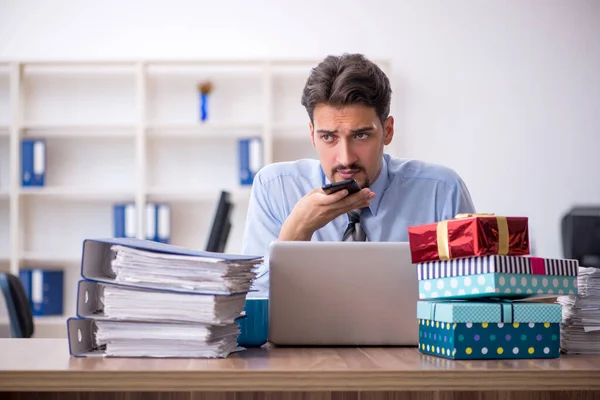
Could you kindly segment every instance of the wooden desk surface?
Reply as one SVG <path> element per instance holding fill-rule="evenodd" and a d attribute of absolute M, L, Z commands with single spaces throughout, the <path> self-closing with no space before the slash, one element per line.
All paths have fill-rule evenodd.
<path fill-rule="evenodd" d="M 225 359 L 170 359 L 76 358 L 69 355 L 66 339 L 0 339 L 0 391 L 216 391 L 402 391 L 426 391 L 559 390 L 600 390 L 600 356 L 564 356 L 554 360 L 456 361 L 422 355 L 414 348 L 272 348 L 252 349 L 232 355 Z"/>

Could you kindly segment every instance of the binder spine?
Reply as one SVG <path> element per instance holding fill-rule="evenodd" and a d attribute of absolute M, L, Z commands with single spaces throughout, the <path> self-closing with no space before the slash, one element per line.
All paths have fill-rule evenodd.
<path fill-rule="evenodd" d="M 23 283 L 31 308 L 33 316 L 63 315 L 63 297 L 64 275 L 62 270 L 26 269 L 21 269 L 19 273 L 19 277 Z"/>
<path fill-rule="evenodd" d="M 157 205 L 156 219 L 157 223 L 157 236 L 156 241 L 162 243 L 169 244 L 171 237 L 171 209 L 169 205 L 165 204 Z"/>
<path fill-rule="evenodd" d="M 157 238 L 157 206 L 151 202 L 146 205 L 146 234 L 145 236 L 147 240 L 151 240 L 155 241 Z"/>
<path fill-rule="evenodd" d="M 125 237 L 130 238 L 135 238 L 137 234 L 137 222 L 135 204 L 127 204 L 125 207 L 125 223 L 124 221 L 125 229 Z"/>
<path fill-rule="evenodd" d="M 23 139 L 21 149 L 22 171 L 22 186 L 45 186 L 46 155 L 46 144 L 44 140 L 34 139 Z"/>
<path fill-rule="evenodd" d="M 96 329 L 93 319 L 73 318 L 69 318 L 67 321 L 67 335 L 70 355 L 80 357 L 101 356 L 102 352 L 97 349 L 94 338 Z"/>
<path fill-rule="evenodd" d="M 243 185 L 252 185 L 254 177 L 263 165 L 263 149 L 262 140 L 259 136 L 254 138 L 250 138 L 240 139 L 238 143 L 240 184 Z"/>
<path fill-rule="evenodd" d="M 135 238 L 137 230 L 136 223 L 135 206 L 132 202 L 127 204 L 115 204 L 113 207 L 113 232 L 115 238 Z"/>
<path fill-rule="evenodd" d="M 120 238 L 125 237 L 125 206 L 123 205 L 117 204 L 113 206 L 113 225 L 114 231 L 113 233 L 114 237 Z"/>

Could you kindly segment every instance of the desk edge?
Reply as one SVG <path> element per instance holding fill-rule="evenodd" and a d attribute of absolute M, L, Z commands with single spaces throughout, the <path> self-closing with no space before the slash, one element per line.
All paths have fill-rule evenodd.
<path fill-rule="evenodd" d="M 584 390 L 600 390 L 600 371 L 581 370 L 563 371 L 542 370 L 534 371 L 440 371 L 436 370 L 408 371 L 381 371 L 250 371 L 246 372 L 234 371 L 33 371 L 0 371 L 0 391 L 51 391 L 55 392 L 72 391 L 82 392 L 101 391 L 155 391 L 176 392 L 209 391 L 227 392 L 240 391 L 396 391 L 510 391 L 527 390 L 555 391 L 579 389 Z"/>

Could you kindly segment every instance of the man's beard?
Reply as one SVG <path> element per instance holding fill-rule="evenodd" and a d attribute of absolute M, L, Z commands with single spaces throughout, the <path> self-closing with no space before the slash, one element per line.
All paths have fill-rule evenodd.
<path fill-rule="evenodd" d="M 370 182 L 365 170 L 365 169 L 362 165 L 355 163 L 354 163 L 347 166 L 343 165 L 338 165 L 333 168 L 332 167 L 332 172 L 331 176 L 333 177 L 340 170 L 353 170 L 357 171 L 356 174 L 360 173 L 358 172 L 363 172 L 365 176 L 365 181 L 363 185 L 359 185 L 363 188 L 367 188 L 370 186 Z"/>

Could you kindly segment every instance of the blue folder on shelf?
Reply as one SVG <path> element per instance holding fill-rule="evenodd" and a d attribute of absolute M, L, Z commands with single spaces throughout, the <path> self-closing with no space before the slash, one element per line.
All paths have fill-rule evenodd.
<path fill-rule="evenodd" d="M 135 238 L 137 231 L 137 222 L 135 204 L 133 203 L 126 203 L 124 204 L 115 204 L 113 207 L 114 229 L 114 237 L 121 238 Z"/>
<path fill-rule="evenodd" d="M 170 205 L 162 203 L 148 203 L 146 206 L 146 239 L 162 243 L 169 244 L 171 235 L 171 209 Z"/>
<path fill-rule="evenodd" d="M 253 138 L 247 138 L 239 139 L 238 143 L 239 163 L 239 173 L 240 185 L 252 185 L 254 177 L 263 165 L 263 158 L 262 139 L 258 136 Z"/>
<path fill-rule="evenodd" d="M 31 306 L 32 314 L 36 316 L 63 315 L 63 297 L 64 275 L 63 270 L 55 270 L 35 268 L 22 268 L 19 272 L 19 277 L 22 283 Z"/>
<path fill-rule="evenodd" d="M 23 139 L 21 143 L 22 181 L 22 186 L 26 187 L 33 186 L 45 186 L 46 156 L 46 141 L 39 139 Z"/>

